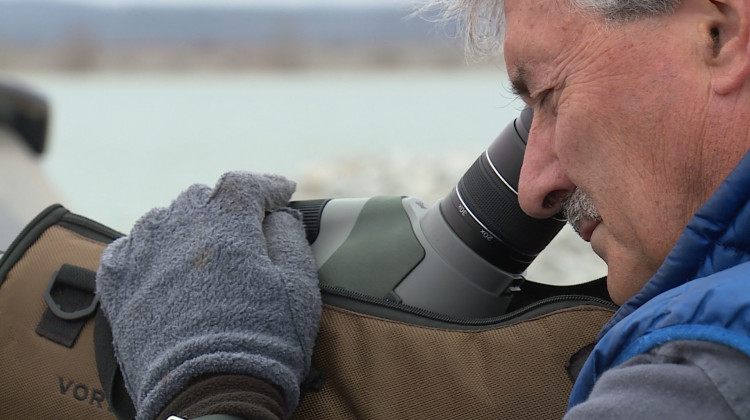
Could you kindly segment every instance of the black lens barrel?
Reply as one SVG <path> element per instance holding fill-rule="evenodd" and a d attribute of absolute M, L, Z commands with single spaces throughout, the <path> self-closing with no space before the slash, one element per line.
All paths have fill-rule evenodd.
<path fill-rule="evenodd" d="M 564 225 L 562 218 L 532 219 L 521 210 L 517 195 L 519 175 L 532 115 L 530 110 L 526 111 L 511 123 L 473 164 L 450 193 L 440 202 L 440 209 L 447 222 L 464 243 L 489 262 L 509 273 L 520 274 L 549 243 Z"/>

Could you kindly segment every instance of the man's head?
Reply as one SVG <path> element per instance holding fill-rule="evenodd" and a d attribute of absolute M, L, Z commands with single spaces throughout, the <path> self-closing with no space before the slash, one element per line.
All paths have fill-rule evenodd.
<path fill-rule="evenodd" d="M 468 1 L 463 13 L 470 20 L 494 15 L 492 26 L 505 22 L 503 51 L 507 70 L 515 91 L 535 110 L 519 185 L 519 200 L 524 211 L 535 217 L 548 217 L 560 211 L 564 199 L 577 191 L 590 201 L 589 214 L 576 226 L 583 238 L 590 241 L 594 250 L 609 264 L 609 292 L 618 304 L 635 294 L 657 270 L 694 212 L 713 192 L 750 146 L 750 4 L 745 0 L 505 0 L 504 6 L 489 0 L 480 5 L 481 1 Z M 486 35 L 489 27 L 468 23 L 467 29 L 482 29 Z M 487 39 L 475 34 L 470 39 Z"/>

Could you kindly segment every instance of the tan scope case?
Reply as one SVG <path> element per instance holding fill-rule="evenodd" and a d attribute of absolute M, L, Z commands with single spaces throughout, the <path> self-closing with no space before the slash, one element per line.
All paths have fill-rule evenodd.
<path fill-rule="evenodd" d="M 495 320 L 455 320 L 420 310 L 323 288 L 324 307 L 320 330 L 313 356 L 313 366 L 324 378 L 304 394 L 293 419 L 413 419 L 436 418 L 469 419 L 551 419 L 563 417 L 573 380 L 576 355 L 593 343 L 599 330 L 615 311 L 611 304 L 589 296 L 564 293 L 537 301 Z M 127 395 L 110 390 L 118 376 L 109 371 L 100 378 L 96 360 L 95 317 L 97 301 L 92 290 L 101 251 L 122 234 L 55 205 L 44 211 L 24 230 L 0 260 L 0 419 L 123 419 L 132 415 L 119 409 L 125 402 L 107 400 L 127 399 Z"/>

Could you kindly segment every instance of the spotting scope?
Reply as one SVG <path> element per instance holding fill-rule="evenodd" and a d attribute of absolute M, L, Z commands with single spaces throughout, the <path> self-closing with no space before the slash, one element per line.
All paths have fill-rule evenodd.
<path fill-rule="evenodd" d="M 449 193 L 431 207 L 418 198 L 393 196 L 310 200 L 293 202 L 292 206 L 302 212 L 307 235 L 317 263 L 321 285 L 346 290 L 377 299 L 383 299 L 457 318 L 485 318 L 503 315 L 507 310 L 511 298 L 524 281 L 523 272 L 566 223 L 561 216 L 543 220 L 531 218 L 520 209 L 517 195 L 520 170 L 533 115 L 529 107 L 513 120 L 477 159 Z"/>

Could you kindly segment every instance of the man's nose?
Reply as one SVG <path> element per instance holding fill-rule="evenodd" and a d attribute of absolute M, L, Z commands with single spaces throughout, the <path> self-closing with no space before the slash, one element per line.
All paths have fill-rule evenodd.
<path fill-rule="evenodd" d="M 546 137 L 532 126 L 527 143 L 519 180 L 518 198 L 522 210 L 530 216 L 536 218 L 545 219 L 553 216 L 560 211 L 563 199 L 573 193 L 575 186 L 566 176 L 555 152 L 552 139 Z"/>

